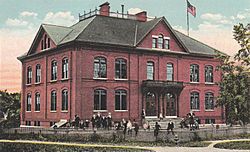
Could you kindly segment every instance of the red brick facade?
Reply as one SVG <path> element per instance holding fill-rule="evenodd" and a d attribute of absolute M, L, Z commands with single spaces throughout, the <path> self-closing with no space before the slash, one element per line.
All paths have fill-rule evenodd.
<path fill-rule="evenodd" d="M 154 63 L 154 81 L 159 81 L 166 82 L 167 72 L 166 63 L 173 63 L 173 82 L 180 82 L 184 85 L 180 92 L 175 94 L 175 88 L 170 88 L 171 92 L 176 96 L 175 105 L 176 111 L 175 116 L 180 117 L 185 117 L 190 111 L 190 94 L 195 91 L 199 93 L 199 110 L 192 110 L 201 121 L 201 123 L 205 123 L 205 119 L 215 119 L 215 123 L 223 123 L 222 116 L 223 111 L 220 107 L 213 110 L 205 110 L 205 93 L 209 92 L 213 93 L 215 98 L 218 94 L 219 88 L 217 84 L 220 80 L 220 72 L 214 70 L 219 63 L 213 56 L 199 55 L 189 54 L 178 39 L 171 31 L 165 22 L 161 21 L 143 38 L 136 48 L 108 45 L 77 43 L 70 44 L 59 47 L 52 40 L 50 49 L 42 52 L 40 47 L 41 41 L 41 37 L 45 37 L 42 31 L 35 41 L 33 49 L 31 55 L 21 59 L 22 63 L 22 81 L 21 124 L 25 125 L 29 120 L 33 126 L 35 121 L 39 121 L 41 126 L 49 126 L 51 122 L 58 122 L 60 119 L 73 120 L 76 113 L 82 119 L 90 119 L 94 113 L 101 112 L 101 114 L 106 115 L 110 112 L 114 120 L 129 119 L 141 120 L 141 113 L 142 109 L 146 109 L 146 98 L 143 94 L 143 80 L 147 80 L 147 62 L 150 61 Z M 106 67 L 107 77 L 102 79 L 94 78 L 94 57 L 104 57 L 106 60 Z M 159 49 L 152 49 L 152 36 L 161 34 L 165 37 L 170 38 L 170 52 Z M 94 110 L 94 89 L 102 89 L 106 90 L 106 110 Z M 115 79 L 115 59 L 122 58 L 126 60 L 127 66 L 127 79 Z M 120 89 L 126 90 L 127 94 L 126 99 L 127 103 L 126 110 L 115 110 L 115 91 Z M 156 112 L 155 117 L 161 113 L 165 116 L 167 113 L 166 102 L 162 95 L 157 95 L 156 89 L 155 108 Z M 190 82 L 190 64 L 195 64 L 199 65 L 199 82 L 195 83 Z M 210 64 L 213 68 L 213 83 L 205 83 L 205 66 Z M 61 111 L 62 103 L 62 90 L 68 90 L 68 111 Z M 68 72 L 69 74 L 67 79 L 62 79 L 62 60 L 68 58 Z M 53 60 L 57 61 L 57 81 L 51 81 L 51 65 Z M 51 111 L 51 93 L 54 89 L 57 94 L 57 105 L 56 111 Z M 35 93 L 40 92 L 40 112 L 34 111 Z M 41 82 L 35 84 L 36 68 L 37 63 L 41 65 Z M 32 80 L 31 84 L 26 84 L 28 67 L 32 67 Z M 27 113 L 27 94 L 31 93 L 31 111 Z"/>

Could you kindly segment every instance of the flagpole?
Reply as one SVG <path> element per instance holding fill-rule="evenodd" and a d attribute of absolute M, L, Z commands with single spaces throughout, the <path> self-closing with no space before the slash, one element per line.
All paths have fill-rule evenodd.
<path fill-rule="evenodd" d="M 187 33 L 189 37 L 189 21 L 188 8 L 188 0 L 186 0 L 187 4 L 187 10 L 186 8 L 187 12 Z"/>

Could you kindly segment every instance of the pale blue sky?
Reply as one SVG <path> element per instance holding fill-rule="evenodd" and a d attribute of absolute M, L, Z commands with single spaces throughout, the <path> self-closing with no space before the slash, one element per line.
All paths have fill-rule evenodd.
<path fill-rule="evenodd" d="M 78 13 L 82 13 L 91 9 L 93 10 L 101 4 L 107 1 L 101 0 L 0 0 L 0 82 L 0 89 L 7 89 L 10 91 L 19 91 L 21 84 L 21 63 L 15 58 L 27 52 L 38 30 L 41 23 L 46 23 L 69 26 L 78 21 Z M 196 19 L 190 15 L 190 36 L 213 47 L 230 55 L 234 55 L 239 50 L 239 46 L 233 38 L 232 28 L 234 24 L 242 23 L 246 24 L 250 22 L 250 0 L 189 0 L 191 4 L 195 6 L 197 10 L 197 14 Z M 135 8 L 147 11 L 149 16 L 155 16 L 160 17 L 165 16 L 169 23 L 176 29 L 186 34 L 186 0 L 109 0 L 112 11 L 116 12 L 117 10 L 121 11 L 121 4 L 125 4 L 125 11 L 129 10 L 136 10 Z"/>

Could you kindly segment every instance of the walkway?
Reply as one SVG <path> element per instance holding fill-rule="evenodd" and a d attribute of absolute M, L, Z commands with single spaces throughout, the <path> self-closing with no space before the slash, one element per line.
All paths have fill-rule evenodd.
<path fill-rule="evenodd" d="M 234 150 L 222 149 L 214 148 L 213 145 L 214 145 L 221 142 L 237 141 L 241 140 L 242 141 L 250 141 L 250 139 L 239 139 L 235 140 L 227 140 L 209 141 L 212 142 L 208 147 L 137 147 L 140 148 L 144 148 L 154 150 L 157 152 L 250 152 L 250 150 Z M 65 143 L 51 142 L 37 141 L 19 140 L 0 140 L 0 142 L 8 142 L 31 143 L 38 143 L 53 144 L 66 145 L 87 146 L 99 146 L 97 147 L 104 146 L 113 146 L 111 145 L 91 145 L 87 144 L 69 143 Z M 131 146 L 121 146 L 124 147 L 133 147 Z M 120 146 L 116 146 L 114 147 L 118 147 Z"/>

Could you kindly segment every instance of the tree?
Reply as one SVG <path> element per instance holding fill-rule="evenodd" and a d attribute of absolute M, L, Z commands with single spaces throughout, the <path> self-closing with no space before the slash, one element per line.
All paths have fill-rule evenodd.
<path fill-rule="evenodd" d="M 10 128 L 15 127 L 19 127 L 20 125 L 20 93 L 8 93 L 7 90 L 3 91 L 0 90 L 0 111 L 5 112 L 3 113 L 7 114 L 7 120 L 0 123 L 0 127 Z"/>
<path fill-rule="evenodd" d="M 230 61 L 230 57 L 222 54 L 218 54 L 218 58 L 221 60 L 221 64 L 218 68 L 222 73 L 222 80 L 219 84 L 220 88 L 220 93 L 217 99 L 217 105 L 225 107 L 226 122 L 231 124 L 237 121 L 242 121 L 244 124 L 249 121 L 250 113 L 249 109 L 248 92 L 248 81 L 247 83 L 248 76 L 246 71 L 249 70 L 250 60 L 249 56 L 250 54 L 250 25 L 244 27 L 242 23 L 234 26 L 234 37 L 236 41 L 240 44 L 241 48 L 234 57 L 234 61 Z"/>

